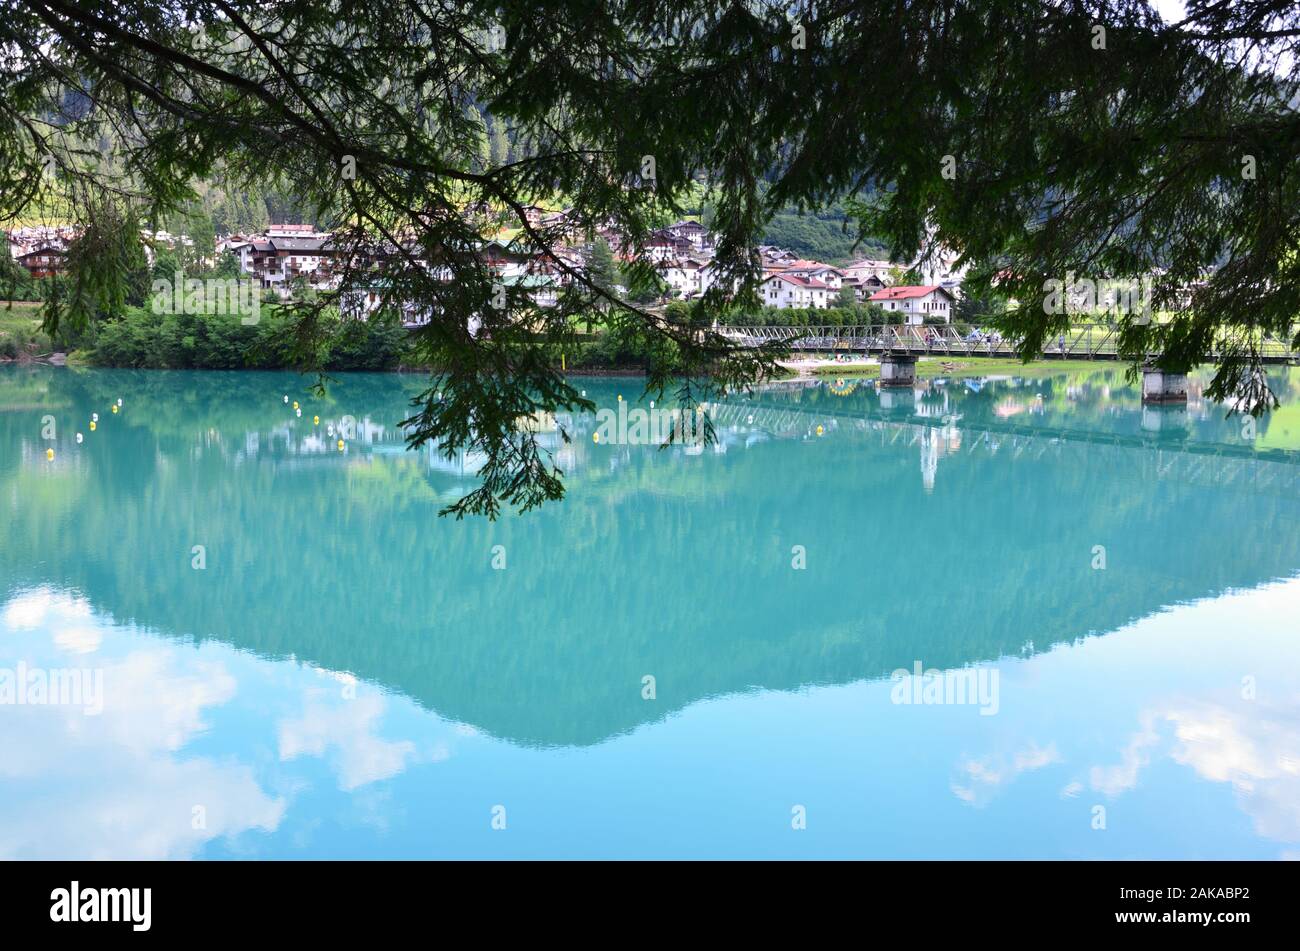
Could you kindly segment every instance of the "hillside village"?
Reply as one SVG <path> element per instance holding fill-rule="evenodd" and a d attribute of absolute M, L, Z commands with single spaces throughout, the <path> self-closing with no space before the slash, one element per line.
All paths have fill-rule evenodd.
<path fill-rule="evenodd" d="M 877 305 L 899 323 L 950 322 L 960 293 L 961 271 L 948 262 L 915 265 L 865 258 L 841 266 L 800 258 L 793 252 L 774 245 L 759 246 L 763 274 L 759 289 L 761 304 L 770 309 L 824 309 L 849 303 Z M 366 268 L 400 252 L 396 247 L 377 247 L 361 252 L 338 236 L 309 224 L 272 224 L 259 233 L 218 236 L 207 263 L 214 264 L 226 254 L 238 261 L 238 269 L 263 289 L 287 300 L 300 286 L 322 291 L 339 291 L 347 263 Z M 529 253 L 518 238 L 486 240 L 479 249 L 480 257 L 506 287 L 523 287 L 537 307 L 552 307 L 565 287 L 589 268 L 595 239 L 607 242 L 617 265 L 630 261 L 633 255 L 614 228 L 601 228 L 591 237 L 569 222 L 565 212 L 528 208 L 527 226 L 559 239 L 547 253 Z M 684 219 L 650 233 L 642 248 L 662 279 L 662 301 L 690 301 L 702 297 L 717 281 L 714 265 L 716 237 L 699 221 Z M 23 227 L 6 233 L 10 255 L 36 280 L 63 272 L 68 245 L 78 234 L 71 226 Z M 379 285 L 346 291 L 339 305 L 356 316 L 374 311 L 385 301 Z M 152 266 L 158 248 L 194 250 L 190 238 L 161 231 L 143 233 L 146 254 Z M 919 284 L 901 283 L 905 272 L 920 274 Z"/>

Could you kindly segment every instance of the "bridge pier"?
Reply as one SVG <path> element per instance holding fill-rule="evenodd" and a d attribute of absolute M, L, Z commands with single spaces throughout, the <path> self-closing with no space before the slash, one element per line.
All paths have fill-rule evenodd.
<path fill-rule="evenodd" d="M 1163 370 L 1153 366 L 1145 366 L 1143 370 L 1142 403 L 1184 403 L 1188 400 L 1187 379 L 1186 373 L 1175 373 Z"/>
<path fill-rule="evenodd" d="M 908 353 L 886 352 L 880 356 L 880 386 L 885 387 L 913 387 L 915 380 L 916 356 Z"/>
<path fill-rule="evenodd" d="M 915 409 L 916 402 L 915 391 L 910 387 L 898 387 L 894 388 L 882 388 L 879 395 L 881 409 L 885 411 L 898 410 L 906 410 L 910 412 Z"/>

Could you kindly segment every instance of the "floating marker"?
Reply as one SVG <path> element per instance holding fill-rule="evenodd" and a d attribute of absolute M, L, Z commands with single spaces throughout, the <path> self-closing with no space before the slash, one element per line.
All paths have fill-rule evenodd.
<path fill-rule="evenodd" d="M 581 391 L 581 395 L 584 399 L 585 398 L 587 394 L 585 390 L 585 389 Z"/>
<path fill-rule="evenodd" d="M 118 413 L 119 409 L 118 405 L 114 404 L 111 408 L 112 413 L 114 414 Z"/>
<path fill-rule="evenodd" d="M 78 432 L 75 438 L 77 444 L 81 444 L 84 438 L 82 433 Z"/>
<path fill-rule="evenodd" d="M 313 425 L 319 425 L 320 419 L 318 415 L 313 417 Z"/>
<path fill-rule="evenodd" d="M 46 452 L 46 456 L 48 460 L 53 460 L 55 455 L 53 448 L 49 448 Z"/>
<path fill-rule="evenodd" d="M 293 403 L 293 407 L 295 410 L 299 410 L 299 405 L 298 401 L 294 401 Z"/>
<path fill-rule="evenodd" d="M 97 422 L 99 418 L 98 414 L 96 413 L 92 413 L 92 422 Z"/>
<path fill-rule="evenodd" d="M 119 408 L 123 405 L 123 399 L 119 397 L 116 404 Z"/>
<path fill-rule="evenodd" d="M 96 430 L 98 424 L 93 420 L 89 425 L 89 427 L 92 432 Z"/>
<path fill-rule="evenodd" d="M 284 404 L 288 404 L 289 403 L 289 399 L 287 395 L 287 394 L 283 396 L 283 400 Z"/>
<path fill-rule="evenodd" d="M 654 409 L 655 405 L 655 401 L 651 400 L 648 406 L 652 409 Z"/>
<path fill-rule="evenodd" d="M 595 432 L 592 436 L 594 443 L 599 443 L 599 433 Z"/>
<path fill-rule="evenodd" d="M 823 426 L 819 425 L 816 428 L 816 433 L 818 436 L 822 436 L 824 432 Z"/>
<path fill-rule="evenodd" d="M 338 450 L 341 452 L 345 450 L 345 444 L 344 440 L 340 439 L 337 443 Z"/>
<path fill-rule="evenodd" d="M 620 393 L 617 398 L 620 403 L 623 399 Z"/>

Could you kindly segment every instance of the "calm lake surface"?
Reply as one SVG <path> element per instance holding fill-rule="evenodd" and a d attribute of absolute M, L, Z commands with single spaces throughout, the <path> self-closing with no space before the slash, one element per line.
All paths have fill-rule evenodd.
<path fill-rule="evenodd" d="M 777 387 L 710 406 L 721 445 L 704 449 L 623 444 L 586 416 L 557 455 L 570 487 L 564 502 L 496 522 L 439 519 L 438 509 L 473 486 L 476 460 L 405 451 L 398 425 L 421 378 L 349 375 L 317 399 L 296 374 L 114 371 L 0 367 L 0 858 L 495 857 L 1297 858 L 1300 843 L 1300 378 L 1277 376 L 1287 407 L 1251 430 L 1195 395 L 1186 409 L 1144 409 L 1116 366 L 1082 374 L 933 383 L 896 394 L 851 381 Z M 582 381 L 601 408 L 637 403 L 640 381 Z M 32 684 L 62 677 L 83 695 L 34 695 Z"/>

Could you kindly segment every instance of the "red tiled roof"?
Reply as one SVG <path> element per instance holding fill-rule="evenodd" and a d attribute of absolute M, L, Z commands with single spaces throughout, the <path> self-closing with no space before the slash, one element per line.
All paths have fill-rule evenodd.
<path fill-rule="evenodd" d="M 943 291 L 946 295 L 948 292 L 938 285 L 914 286 L 908 286 L 904 285 L 882 289 L 871 296 L 870 300 L 896 300 L 920 298 L 936 291 Z"/>
<path fill-rule="evenodd" d="M 830 286 L 822 282 L 812 279 L 789 275 L 784 273 L 777 272 L 769 274 L 765 281 L 774 278 L 778 278 L 798 287 L 821 290 L 831 290 Z"/>

